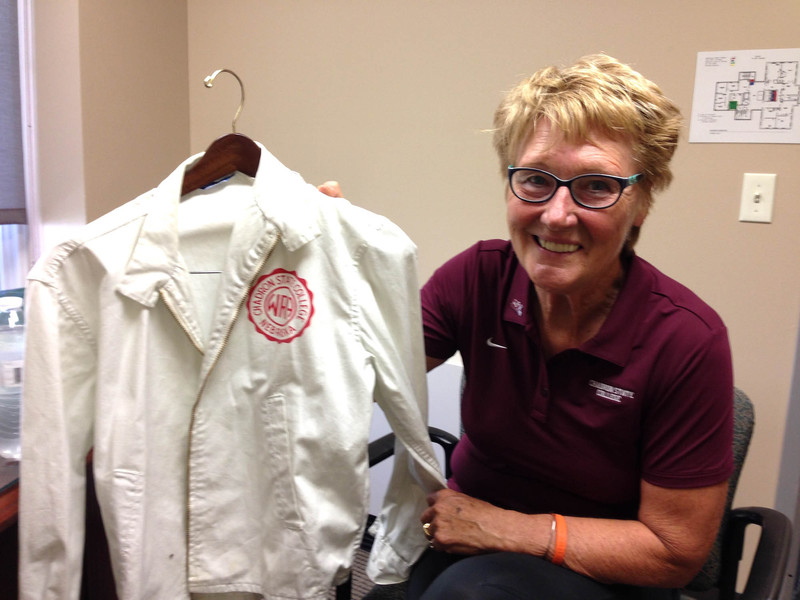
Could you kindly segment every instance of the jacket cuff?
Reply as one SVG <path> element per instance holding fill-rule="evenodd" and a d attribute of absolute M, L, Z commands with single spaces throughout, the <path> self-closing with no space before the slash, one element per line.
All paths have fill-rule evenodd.
<path fill-rule="evenodd" d="M 383 585 L 403 582 L 408 579 L 411 568 L 425 550 L 427 543 L 420 529 L 419 540 L 415 540 L 413 546 L 406 546 L 409 553 L 404 556 L 397 552 L 380 530 L 376 535 L 366 568 L 366 574 L 374 583 Z"/>

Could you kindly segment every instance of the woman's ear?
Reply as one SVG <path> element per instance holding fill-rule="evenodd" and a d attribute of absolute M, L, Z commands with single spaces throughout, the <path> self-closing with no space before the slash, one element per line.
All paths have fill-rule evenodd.
<path fill-rule="evenodd" d="M 650 205 L 650 198 L 643 198 L 638 201 L 638 205 L 636 209 L 636 213 L 634 217 L 633 226 L 639 228 L 642 226 L 645 220 L 649 213 Z"/>

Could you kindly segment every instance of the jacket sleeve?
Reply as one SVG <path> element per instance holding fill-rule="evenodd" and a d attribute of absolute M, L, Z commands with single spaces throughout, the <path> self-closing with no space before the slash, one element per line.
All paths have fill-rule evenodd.
<path fill-rule="evenodd" d="M 359 262 L 364 276 L 364 290 L 360 299 L 363 343 L 372 359 L 375 372 L 375 400 L 381 407 L 397 438 L 394 465 L 378 523 L 377 533 L 367 568 L 368 577 L 379 583 L 391 583 L 405 580 L 411 567 L 427 545 L 418 518 L 427 505 L 426 495 L 446 486 L 427 433 L 427 387 L 418 282 L 416 272 L 416 248 L 399 229 L 387 222 L 382 229 L 379 242 L 363 249 Z"/>
<path fill-rule="evenodd" d="M 87 328 L 56 288 L 31 275 L 26 292 L 26 342 L 21 432 L 22 456 L 20 471 L 19 544 L 20 598 L 24 600 L 77 599 L 80 591 L 84 530 L 86 457 L 91 445 L 95 353 Z"/>

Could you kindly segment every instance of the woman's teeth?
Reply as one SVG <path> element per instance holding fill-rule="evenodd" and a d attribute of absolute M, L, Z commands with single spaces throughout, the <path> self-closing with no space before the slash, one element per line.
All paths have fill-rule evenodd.
<path fill-rule="evenodd" d="M 549 242 L 538 237 L 535 237 L 539 245 L 546 250 L 558 253 L 565 253 L 574 252 L 579 249 L 579 245 L 575 244 L 569 244 Z"/>

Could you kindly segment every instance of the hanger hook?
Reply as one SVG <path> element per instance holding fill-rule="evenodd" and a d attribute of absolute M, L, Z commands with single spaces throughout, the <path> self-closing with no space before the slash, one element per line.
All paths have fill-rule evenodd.
<path fill-rule="evenodd" d="M 214 80 L 221 72 L 226 72 L 235 77 L 239 84 L 241 93 L 239 106 L 233 118 L 232 127 L 233 132 L 236 133 L 236 123 L 242 111 L 244 105 L 245 95 L 243 83 L 237 74 L 228 69 L 224 68 L 215 71 L 204 79 L 204 83 L 205 87 L 209 88 L 213 87 Z"/>

